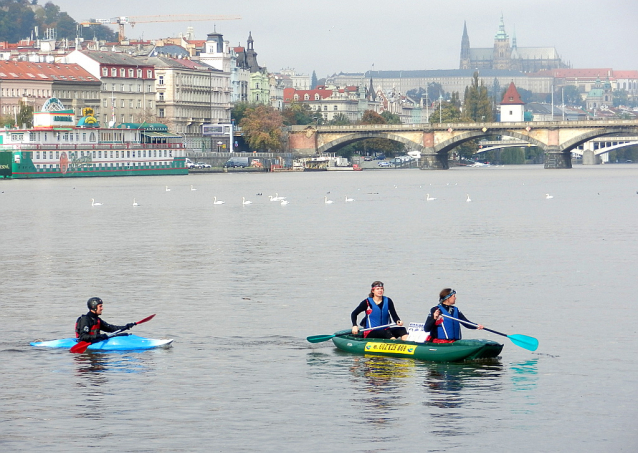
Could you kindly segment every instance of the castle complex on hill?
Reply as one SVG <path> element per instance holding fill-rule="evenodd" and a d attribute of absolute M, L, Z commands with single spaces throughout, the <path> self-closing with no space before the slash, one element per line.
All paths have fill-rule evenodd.
<path fill-rule="evenodd" d="M 494 46 L 490 48 L 471 48 L 466 23 L 464 27 L 461 45 L 460 64 L 459 69 L 483 69 L 512 70 L 530 73 L 551 69 L 568 68 L 567 64 L 563 63 L 554 47 L 518 47 L 515 34 L 510 44 L 510 37 L 505 31 L 503 17 L 501 16 L 499 29 L 494 39 Z"/>

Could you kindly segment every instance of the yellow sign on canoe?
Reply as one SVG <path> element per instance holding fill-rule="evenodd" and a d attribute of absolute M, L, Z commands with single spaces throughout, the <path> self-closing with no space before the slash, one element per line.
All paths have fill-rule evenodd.
<path fill-rule="evenodd" d="M 399 344 L 386 343 L 372 342 L 367 342 L 365 348 L 365 352 L 373 353 L 374 352 L 380 352 L 394 354 L 405 354 L 414 355 L 417 346 L 413 345 Z"/>

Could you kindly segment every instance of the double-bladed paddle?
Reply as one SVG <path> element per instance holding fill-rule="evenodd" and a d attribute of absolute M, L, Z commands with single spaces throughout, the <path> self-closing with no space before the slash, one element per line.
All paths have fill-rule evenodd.
<path fill-rule="evenodd" d="M 307 341 L 313 343 L 317 343 L 326 341 L 335 337 L 351 334 L 351 331 L 340 333 L 341 334 L 323 335 L 311 336 L 307 337 Z M 383 325 L 375 327 L 359 330 L 359 332 L 363 332 L 367 331 L 396 326 L 396 323 L 391 324 Z"/>
<path fill-rule="evenodd" d="M 93 343 L 90 342 L 82 341 L 73 346 L 70 350 L 71 353 L 84 353 L 88 347 Z M 147 317 L 142 320 L 135 323 L 135 325 L 141 324 L 151 320 L 155 315 L 154 314 Z M 123 329 L 107 334 L 108 338 L 116 336 L 124 331 L 126 329 Z"/>
<path fill-rule="evenodd" d="M 534 351 L 538 348 L 539 342 L 536 338 L 524 335 L 517 334 L 509 335 L 484 327 L 483 330 L 485 330 L 509 338 L 514 344 L 527 350 Z M 467 321 L 462 320 L 443 314 L 440 315 L 444 317 L 448 318 L 461 323 L 478 327 L 478 325 L 474 323 Z"/>

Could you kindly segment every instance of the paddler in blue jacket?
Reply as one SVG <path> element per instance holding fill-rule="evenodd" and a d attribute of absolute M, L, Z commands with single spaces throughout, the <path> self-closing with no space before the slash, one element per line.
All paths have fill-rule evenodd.
<path fill-rule="evenodd" d="M 455 305 L 456 299 L 456 291 L 450 288 L 445 288 L 440 292 L 438 305 L 431 308 L 431 310 L 425 322 L 424 330 L 430 334 L 426 340 L 436 343 L 451 343 L 462 338 L 461 331 L 461 323 L 452 319 L 446 318 L 441 314 L 454 318 L 470 322 Z M 477 327 L 463 324 L 465 328 L 483 330 L 483 326 L 479 324 Z"/>
<path fill-rule="evenodd" d="M 357 324 L 357 318 L 360 313 L 365 312 L 366 314 L 361 323 L 362 328 L 376 327 L 389 324 L 393 322 L 400 327 L 382 328 L 364 332 L 364 338 L 400 339 L 407 340 L 408 333 L 396 312 L 393 302 L 390 298 L 384 296 L 384 284 L 378 280 L 372 283 L 370 292 L 368 298 L 364 299 L 351 314 L 351 320 L 353 325 L 352 330 L 352 334 L 358 334 L 359 328 Z"/>
<path fill-rule="evenodd" d="M 103 331 L 111 333 L 120 330 L 128 330 L 137 324 L 135 323 L 130 323 L 124 326 L 120 326 L 112 325 L 106 322 L 99 317 L 103 311 L 103 300 L 97 297 L 92 297 L 87 301 L 88 313 L 79 317 L 76 322 L 76 336 L 79 342 L 87 342 L 94 343 L 108 339 L 108 335 L 99 333 Z"/>

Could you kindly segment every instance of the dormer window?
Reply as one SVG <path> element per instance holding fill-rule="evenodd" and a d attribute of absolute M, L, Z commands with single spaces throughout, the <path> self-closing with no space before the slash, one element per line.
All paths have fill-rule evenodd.
<path fill-rule="evenodd" d="M 315 94 L 315 100 L 320 100 L 320 98 L 319 94 Z"/>
<path fill-rule="evenodd" d="M 307 94 L 304 95 L 304 100 L 309 100 L 309 95 Z"/>
<path fill-rule="evenodd" d="M 294 101 L 298 101 L 299 99 L 298 93 L 297 95 L 296 93 L 293 97 Z"/>

